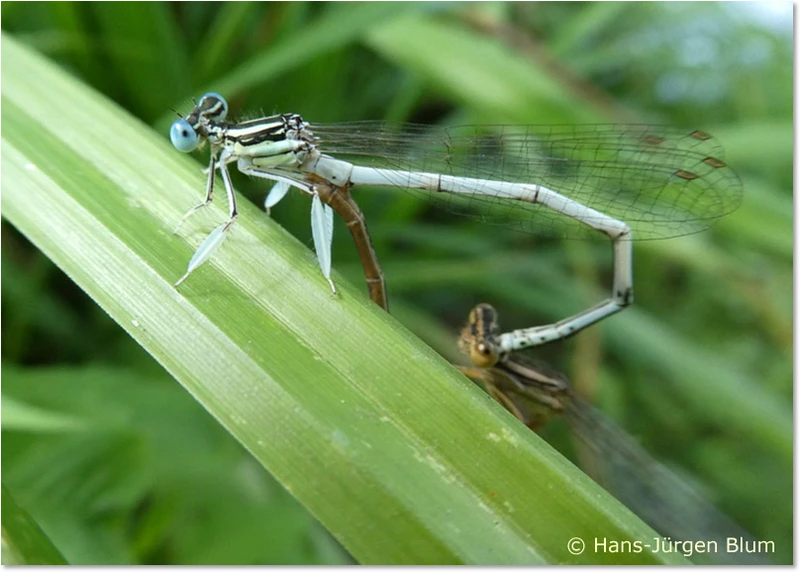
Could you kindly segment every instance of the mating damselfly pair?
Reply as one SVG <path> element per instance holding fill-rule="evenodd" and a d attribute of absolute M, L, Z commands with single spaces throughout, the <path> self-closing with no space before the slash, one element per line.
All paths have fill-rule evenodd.
<path fill-rule="evenodd" d="M 564 338 L 628 306 L 633 300 L 632 239 L 663 238 L 698 232 L 737 208 L 741 200 L 741 184 L 722 158 L 722 148 L 706 132 L 645 125 L 531 126 L 478 126 L 438 127 L 409 124 L 394 125 L 373 121 L 330 124 L 311 124 L 296 114 L 282 114 L 237 123 L 227 121 L 228 105 L 221 95 L 209 92 L 200 98 L 189 115 L 174 122 L 169 135 L 175 148 L 189 153 L 208 141 L 210 153 L 205 201 L 188 211 L 183 220 L 211 201 L 216 169 L 221 173 L 229 204 L 229 219 L 209 236 L 195 254 L 183 279 L 214 252 L 237 217 L 236 198 L 227 165 L 233 163 L 245 174 L 276 182 L 264 203 L 269 210 L 293 187 L 312 197 L 312 234 L 322 273 L 336 292 L 330 277 L 333 204 L 322 198 L 336 196 L 349 210 L 351 231 L 368 239 L 360 212 L 348 195 L 353 186 L 417 189 L 439 197 L 453 197 L 452 207 L 464 206 L 459 197 L 482 202 L 483 218 L 511 217 L 519 229 L 577 237 L 591 231 L 606 235 L 613 245 L 614 271 L 611 295 L 607 300 L 559 322 L 503 333 L 496 338 L 502 354 Z M 382 285 L 382 277 L 373 271 L 371 285 Z"/>
<path fill-rule="evenodd" d="M 681 533 L 690 537 L 722 536 L 740 530 L 670 472 L 647 456 L 630 438 L 572 393 L 564 378 L 527 363 L 515 350 L 563 338 L 627 306 L 632 300 L 632 238 L 658 238 L 692 233 L 703 229 L 738 206 L 742 193 L 737 176 L 723 161 L 721 148 L 707 133 L 644 125 L 439 127 L 362 122 L 322 125 L 309 123 L 292 113 L 235 123 L 226 121 L 228 107 L 223 97 L 212 93 L 202 96 L 189 115 L 174 122 L 170 136 L 176 148 L 188 153 L 207 141 L 211 147 L 205 200 L 186 214 L 184 218 L 211 202 L 216 169 L 220 171 L 229 201 L 229 220 L 208 236 L 191 261 L 187 275 L 213 253 L 237 217 L 236 198 L 227 165 L 233 162 L 242 173 L 276 182 L 264 203 L 269 211 L 294 187 L 312 197 L 311 222 L 316 252 L 325 278 L 330 282 L 331 244 L 334 210 L 342 216 L 354 236 L 374 301 L 387 308 L 383 277 L 361 214 L 349 193 L 353 186 L 393 187 L 420 190 L 434 197 L 448 197 L 448 208 L 477 207 L 484 219 L 502 219 L 521 229 L 572 237 L 594 232 L 608 236 L 614 248 L 613 292 L 607 301 L 557 323 L 500 334 L 493 309 L 485 304 L 474 309 L 460 345 L 475 366 L 460 369 L 516 417 L 533 429 L 555 414 L 564 413 L 590 447 L 612 462 L 606 486 L 635 511 L 652 511 L 653 523 L 666 534 Z"/>

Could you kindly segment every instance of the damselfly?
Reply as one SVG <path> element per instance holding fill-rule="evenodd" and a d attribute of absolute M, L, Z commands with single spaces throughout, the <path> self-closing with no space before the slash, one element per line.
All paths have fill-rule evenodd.
<path fill-rule="evenodd" d="M 631 239 L 675 236 L 700 231 L 736 208 L 742 197 L 738 178 L 722 159 L 722 151 L 716 140 L 704 132 L 643 125 L 435 127 L 420 125 L 391 125 L 380 122 L 311 124 L 296 114 L 283 114 L 237 123 L 226 122 L 228 104 L 219 94 L 210 93 L 202 96 L 190 115 L 173 123 L 170 136 L 175 148 L 188 153 L 207 140 L 211 146 L 206 200 L 186 214 L 185 218 L 210 202 L 215 169 L 221 172 L 230 204 L 229 219 L 220 237 L 238 216 L 227 164 L 235 162 L 241 173 L 276 181 L 264 205 L 273 207 L 293 186 L 312 196 L 312 228 L 319 261 L 329 282 L 330 256 L 329 208 L 322 204 L 314 185 L 322 181 L 347 190 L 357 185 L 415 189 L 478 200 L 485 204 L 484 217 L 508 216 L 510 207 L 526 216 L 513 215 L 520 228 L 573 236 L 587 230 L 602 233 L 612 240 L 614 259 L 614 273 L 611 297 L 599 304 L 556 323 L 504 333 L 497 340 L 503 353 L 564 338 L 628 306 L 633 300 Z"/>
<path fill-rule="evenodd" d="M 663 536 L 678 540 L 718 542 L 719 553 L 706 555 L 711 563 L 766 563 L 757 555 L 729 554 L 725 549 L 728 538 L 751 538 L 748 534 L 710 503 L 695 487 L 654 459 L 623 430 L 571 390 L 566 377 L 517 353 L 503 356 L 499 347 L 497 313 L 489 304 L 480 304 L 473 309 L 459 339 L 459 348 L 470 357 L 476 367 L 462 367 L 458 368 L 507 410 L 533 430 L 538 429 L 553 416 L 564 416 L 579 440 L 579 459 L 591 477 Z M 705 555 L 698 555 L 698 561 L 707 562 Z"/>

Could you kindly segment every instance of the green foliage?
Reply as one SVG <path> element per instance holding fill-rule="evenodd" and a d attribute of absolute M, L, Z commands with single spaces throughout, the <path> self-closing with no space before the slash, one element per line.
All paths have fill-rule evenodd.
<path fill-rule="evenodd" d="M 3 485 L 2 492 L 3 497 L 2 512 L 2 564 L 7 565 L 45 565 L 66 564 L 65 560 L 36 523 L 26 512 L 19 507 L 9 490 Z"/>
<path fill-rule="evenodd" d="M 22 501 L 34 508 L 40 524 L 63 550 L 70 564 L 158 562 L 249 564 L 267 561 L 278 563 L 347 563 L 348 557 L 329 540 L 322 529 L 202 408 L 174 383 L 164 383 L 163 375 L 138 374 L 129 368 L 97 366 L 49 368 L 43 371 L 30 371 L 4 366 L 3 429 L 12 435 L 2 456 L 6 467 L 5 479 L 20 488 Z M 51 423 L 24 421 L 20 413 L 9 419 L 8 397 L 37 406 L 39 413 L 81 421 L 65 429 Z"/>
<path fill-rule="evenodd" d="M 128 121 L 138 140 L 110 138 L 93 120 L 111 108 L 99 98 L 89 98 L 75 137 L 109 152 L 100 172 L 34 133 L 32 150 L 53 157 L 52 176 L 82 175 L 70 192 L 93 204 L 99 225 L 114 229 L 124 219 L 143 234 L 120 239 L 164 277 L 180 277 L 193 248 L 149 219 L 151 209 L 179 213 L 201 196 L 202 180 L 163 145 L 162 169 L 181 173 L 151 183 L 163 195 L 149 204 L 126 204 L 110 192 L 114 183 L 137 176 L 135 155 L 154 144 L 188 100 L 212 88 L 227 95 L 235 115 L 295 111 L 317 122 L 384 118 L 407 121 L 564 123 L 631 120 L 699 127 L 718 136 L 745 186 L 745 204 L 706 234 L 638 244 L 635 249 L 636 305 L 572 340 L 540 350 L 538 356 L 569 374 L 575 387 L 639 439 L 650 452 L 700 483 L 721 507 L 758 538 L 776 541 L 778 562 L 791 562 L 792 492 L 792 77 L 791 30 L 761 23 L 752 7 L 705 3 L 522 3 L 508 4 L 336 3 L 204 3 L 116 5 L 69 3 L 3 3 L 3 32 L 41 52 L 154 128 L 155 135 Z M 240 435 L 212 421 L 203 394 L 198 405 L 101 310 L 10 226 L 4 223 L 2 247 L 4 483 L 71 563 L 337 563 L 348 558 L 323 529 L 242 449 Z M 605 296 L 611 263 L 607 243 L 550 241 L 507 233 L 448 216 L 406 195 L 357 193 L 387 277 L 394 317 L 448 358 L 454 358 L 454 335 L 474 302 L 495 304 L 507 327 L 524 327 L 563 317 Z M 229 239 L 219 256 L 240 265 L 244 274 L 225 275 L 233 281 L 247 281 L 247 255 L 261 268 L 270 248 L 244 241 L 268 238 L 281 256 L 299 256 L 304 290 L 317 278 L 312 257 L 250 209 L 244 209 L 238 246 Z M 363 322 L 364 338 L 389 322 L 364 306 L 360 268 L 345 228 L 336 227 L 333 267 L 356 284 L 337 316 Z M 228 281 L 214 265 L 188 280 L 183 296 L 194 303 L 225 309 Z M 461 395 L 477 427 L 504 415 L 461 387 L 429 396 L 431 404 L 455 415 L 451 394 Z M 290 233 L 309 244 L 308 200 L 295 196 L 278 205 L 274 218 Z M 3 64 L 4 167 L 7 130 L 36 128 L 37 118 L 7 99 L 7 60 Z M 326 378 L 305 384 L 307 392 L 320 392 L 318 406 L 335 403 L 337 385 Z M 235 186 L 255 201 L 264 198 L 265 185 L 239 177 Z M 193 247 L 215 225 L 200 215 L 190 223 Z M 286 303 L 272 282 L 257 293 L 273 307 Z M 558 425 L 546 431 L 558 448 L 570 449 Z M 61 211 L 39 212 L 29 203 L 27 216 L 58 220 Z M 260 363 L 290 350 L 278 343 Z M 209 540 L 229 532 L 230 543 L 223 547 Z M 184 332 L 180 343 L 191 346 L 199 334 Z M 440 372 L 437 388 L 458 379 Z M 377 367 L 378 357 L 361 361 L 361 367 Z M 269 332 L 285 324 L 258 323 Z M 485 468 L 502 476 L 505 466 Z M 287 438 L 286 448 L 303 444 Z"/>

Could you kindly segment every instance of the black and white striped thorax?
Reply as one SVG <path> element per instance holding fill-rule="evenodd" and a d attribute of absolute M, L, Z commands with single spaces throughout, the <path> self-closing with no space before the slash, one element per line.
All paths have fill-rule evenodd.
<path fill-rule="evenodd" d="M 254 147 L 266 142 L 278 142 L 284 140 L 294 140 L 306 142 L 310 146 L 314 146 L 314 137 L 309 128 L 309 124 L 303 120 L 299 114 L 282 114 L 238 123 L 225 125 L 220 132 L 220 136 L 227 141 L 245 147 Z"/>

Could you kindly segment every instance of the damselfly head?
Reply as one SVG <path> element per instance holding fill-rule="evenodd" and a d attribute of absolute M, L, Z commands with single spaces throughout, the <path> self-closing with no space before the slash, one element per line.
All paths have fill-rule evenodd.
<path fill-rule="evenodd" d="M 501 355 L 495 339 L 498 330 L 496 310 L 490 304 L 478 304 L 470 313 L 467 324 L 462 331 L 459 340 L 459 348 L 469 356 L 474 365 L 483 368 L 493 367 L 499 360 Z"/>
<path fill-rule="evenodd" d="M 222 121 L 227 117 L 228 105 L 224 97 L 214 92 L 210 92 L 203 95 L 187 117 L 176 120 L 172 125 L 170 131 L 170 138 L 174 147 L 180 151 L 187 153 L 195 150 L 208 136 L 209 128 Z"/>
<path fill-rule="evenodd" d="M 492 343 L 476 340 L 471 343 L 469 349 L 469 355 L 472 362 L 478 367 L 485 368 L 494 366 L 498 361 L 500 356 L 497 347 Z"/>

